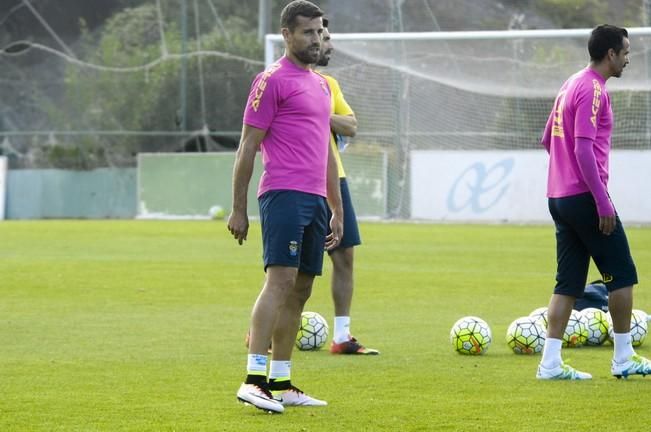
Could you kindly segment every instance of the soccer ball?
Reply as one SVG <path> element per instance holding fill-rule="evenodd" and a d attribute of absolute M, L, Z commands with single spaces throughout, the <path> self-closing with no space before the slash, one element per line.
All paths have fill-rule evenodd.
<path fill-rule="evenodd" d="M 328 335 L 328 326 L 326 320 L 319 314 L 315 312 L 303 312 L 301 316 L 301 324 L 297 334 L 295 345 L 300 350 L 317 350 L 321 348 L 325 345 Z"/>
<path fill-rule="evenodd" d="M 530 313 L 529 316 L 530 317 L 537 321 L 540 326 L 545 330 L 547 329 L 548 322 L 547 318 L 548 314 L 548 308 L 546 307 L 539 307 Z"/>
<path fill-rule="evenodd" d="M 649 317 L 647 313 L 645 311 L 638 309 L 633 309 L 632 312 L 634 314 L 638 314 L 641 320 L 646 320 L 647 322 L 649 321 Z"/>
<path fill-rule="evenodd" d="M 506 334 L 506 341 L 508 346 L 517 354 L 534 354 L 542 351 L 545 340 L 545 331 L 540 322 L 530 316 L 525 316 L 517 319 L 512 322 L 508 328 Z"/>
<path fill-rule="evenodd" d="M 215 205 L 211 207 L 210 206 L 209 213 L 210 218 L 215 220 L 220 219 L 224 219 L 226 215 L 225 211 L 222 207 L 218 205 Z"/>
<path fill-rule="evenodd" d="M 635 347 L 641 346 L 648 334 L 648 329 L 647 314 L 640 310 L 633 310 L 631 320 L 631 331 L 632 345 Z"/>
<path fill-rule="evenodd" d="M 588 333 L 588 336 L 585 344 L 595 346 L 603 344 L 608 337 L 610 326 L 607 318 L 607 314 L 600 309 L 594 308 L 586 308 L 581 311 Z"/>
<path fill-rule="evenodd" d="M 634 347 L 638 347 L 644 343 L 648 333 L 648 328 L 647 315 L 645 312 L 638 309 L 633 309 L 631 317 L 631 327 L 630 327 L 632 346 Z M 614 338 L 614 330 L 612 326 L 612 317 L 608 313 L 607 318 L 610 325 L 609 332 L 609 338 L 612 342 Z"/>
<path fill-rule="evenodd" d="M 584 345 L 588 337 L 588 330 L 584 318 L 580 312 L 576 310 L 572 310 L 562 339 L 562 347 L 578 347 Z"/>
<path fill-rule="evenodd" d="M 490 345 L 492 340 L 492 334 L 489 326 L 485 321 L 480 318 L 472 316 L 468 316 L 462 318 L 455 322 L 450 331 L 450 340 L 456 351 L 461 354 L 472 355 L 480 355 L 485 353 Z"/>

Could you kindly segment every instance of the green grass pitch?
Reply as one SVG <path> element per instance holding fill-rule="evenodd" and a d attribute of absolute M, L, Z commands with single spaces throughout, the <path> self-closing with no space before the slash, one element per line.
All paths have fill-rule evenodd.
<path fill-rule="evenodd" d="M 252 225 L 247 244 L 238 247 L 222 221 L 161 222 L 157 221 L 7 221 L 0 223 L 0 431 L 435 431 L 550 431 L 571 430 L 644 431 L 651 425 L 651 377 L 617 380 L 608 375 L 612 346 L 564 350 L 565 361 L 594 375 L 592 382 L 538 382 L 534 375 L 539 356 L 517 356 L 509 351 L 504 340 L 507 326 L 514 319 L 547 304 L 553 286 L 555 267 L 553 226 L 387 224 L 362 223 L 363 245 L 356 250 L 356 289 L 353 305 L 352 332 L 364 343 L 383 352 L 377 357 L 336 357 L 325 351 L 295 353 L 292 379 L 299 386 L 330 403 L 326 408 L 291 408 L 276 417 L 237 403 L 234 395 L 245 373 L 246 350 L 243 343 L 251 307 L 263 281 L 259 224 Z M 466 357 L 454 353 L 448 338 L 451 325 L 463 315 L 478 315 L 491 324 L 494 340 L 485 356 Z M 628 227 L 627 232 L 640 277 L 635 307 L 651 312 L 651 228 Z M 320 312 L 332 324 L 333 309 L 329 289 L 330 263 L 325 261 L 323 277 L 318 278 L 306 309 Z M 651 339 L 637 351 L 651 357 Z M 599 277 L 593 268 L 589 277 Z"/>

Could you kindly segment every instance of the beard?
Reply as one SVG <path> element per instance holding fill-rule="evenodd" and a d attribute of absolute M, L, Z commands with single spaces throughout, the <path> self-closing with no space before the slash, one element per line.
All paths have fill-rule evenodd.
<path fill-rule="evenodd" d="M 617 71 L 614 75 L 616 78 L 621 78 L 622 74 L 624 70 L 624 67 L 623 67 Z"/>
<path fill-rule="evenodd" d="M 316 64 L 320 57 L 320 50 L 315 51 L 311 49 L 313 47 L 309 47 L 304 50 L 294 52 L 295 57 L 300 61 L 305 64 Z"/>
<path fill-rule="evenodd" d="M 317 62 L 316 65 L 321 67 L 325 67 L 327 66 L 329 62 L 329 58 L 326 56 L 324 55 L 320 57 Z"/>

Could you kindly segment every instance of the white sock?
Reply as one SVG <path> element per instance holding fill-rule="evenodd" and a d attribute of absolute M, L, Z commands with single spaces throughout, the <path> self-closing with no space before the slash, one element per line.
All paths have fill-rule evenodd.
<path fill-rule="evenodd" d="M 553 338 L 547 338 L 544 345 L 542 357 L 540 364 L 545 368 L 550 369 L 554 368 L 560 365 L 562 362 L 561 354 L 562 340 Z"/>
<path fill-rule="evenodd" d="M 350 339 L 350 316 L 336 316 L 334 319 L 334 332 L 333 339 L 335 343 L 341 343 L 346 341 Z"/>
<path fill-rule="evenodd" d="M 630 357 L 635 353 L 632 346 L 631 334 L 629 332 L 625 333 L 614 333 L 614 360 L 619 363 L 623 363 L 629 360 Z"/>
<path fill-rule="evenodd" d="M 272 360 L 270 366 L 269 379 L 280 379 L 284 381 L 286 380 L 290 380 L 291 362 L 290 360 L 276 361 Z"/>
<path fill-rule="evenodd" d="M 247 363 L 247 373 L 250 375 L 266 375 L 267 369 L 267 356 L 258 354 L 248 354 Z"/>

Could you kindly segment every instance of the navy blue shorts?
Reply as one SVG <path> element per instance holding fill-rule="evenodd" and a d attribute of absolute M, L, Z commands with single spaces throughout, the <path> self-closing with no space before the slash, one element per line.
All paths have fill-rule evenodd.
<path fill-rule="evenodd" d="M 265 192 L 259 200 L 263 245 L 263 256 L 265 272 L 268 266 L 276 266 L 297 267 L 300 272 L 312 275 L 321 275 L 327 227 L 326 209 L 327 207 L 325 198 L 321 196 L 292 190 L 278 190 Z"/>
<path fill-rule="evenodd" d="M 344 233 L 341 241 L 337 247 L 328 251 L 329 254 L 338 249 L 353 247 L 361 244 L 361 240 L 356 216 L 346 178 L 340 178 L 340 186 L 344 215 Z M 332 214 L 329 208 L 327 208 L 328 234 L 330 234 L 329 222 Z"/>
<path fill-rule="evenodd" d="M 557 271 L 555 293 L 582 298 L 588 275 L 590 258 L 592 258 L 601 275 L 609 292 L 617 289 L 634 285 L 638 283 L 636 268 L 631 255 L 628 241 L 619 217 L 616 217 L 616 227 L 612 234 L 606 236 L 599 231 L 599 218 L 594 200 L 590 192 L 561 198 L 548 198 L 549 209 L 556 226 L 557 256 Z"/>

